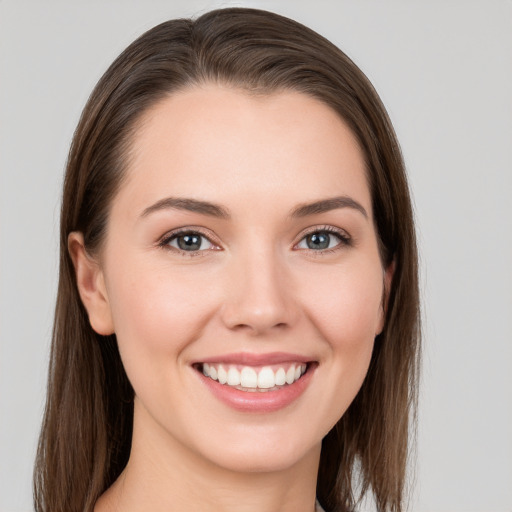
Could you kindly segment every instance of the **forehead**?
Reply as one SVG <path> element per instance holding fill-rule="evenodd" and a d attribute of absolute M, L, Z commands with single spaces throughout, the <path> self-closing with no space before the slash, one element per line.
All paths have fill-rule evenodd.
<path fill-rule="evenodd" d="M 132 139 L 131 157 L 128 166 L 125 187 L 137 193 L 131 199 L 132 203 L 154 201 L 157 195 L 179 195 L 233 202 L 235 195 L 245 202 L 248 197 L 294 203 L 339 194 L 357 195 L 369 212 L 371 208 L 363 155 L 355 136 L 334 110 L 318 100 L 296 91 L 282 91 L 266 95 L 252 95 L 244 91 L 216 85 L 193 87 L 171 94 L 144 113 Z"/>

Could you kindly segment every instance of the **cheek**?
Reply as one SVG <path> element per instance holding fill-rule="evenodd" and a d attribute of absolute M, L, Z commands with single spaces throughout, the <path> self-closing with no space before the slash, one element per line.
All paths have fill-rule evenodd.
<path fill-rule="evenodd" d="M 323 340 L 325 349 L 324 368 L 327 381 L 323 383 L 324 392 L 318 402 L 318 407 L 324 409 L 328 418 L 326 425 L 327 430 L 331 428 L 345 412 L 357 394 L 366 376 L 371 358 L 376 334 L 379 329 L 382 314 L 381 303 L 383 288 L 383 277 L 380 264 L 372 265 L 346 267 L 335 272 L 331 269 L 328 276 L 322 276 L 329 285 L 320 293 L 316 293 L 309 298 L 308 316 Z"/>
<path fill-rule="evenodd" d="M 163 361 L 179 358 L 181 352 L 189 343 L 199 338 L 212 309 L 211 300 L 208 293 L 198 285 L 197 279 L 188 279 L 185 274 L 175 275 L 167 269 L 150 268 L 140 262 L 130 263 L 126 261 L 110 273 L 111 279 L 108 285 L 109 298 L 114 322 L 115 331 L 123 361 L 127 368 L 140 366 L 141 361 L 161 361 L 163 366 Z"/>
<path fill-rule="evenodd" d="M 346 267 L 337 272 L 332 270 L 324 277 L 323 281 L 329 284 L 309 298 L 309 312 L 316 326 L 333 348 L 345 348 L 349 350 L 357 350 L 362 343 L 372 342 L 379 330 L 382 317 L 383 274 L 379 266 L 365 267 L 361 265 L 360 271 L 356 271 L 352 268 Z"/>

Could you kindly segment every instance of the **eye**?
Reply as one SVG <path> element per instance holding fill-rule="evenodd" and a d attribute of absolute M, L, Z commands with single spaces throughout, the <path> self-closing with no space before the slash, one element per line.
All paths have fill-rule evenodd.
<path fill-rule="evenodd" d="M 163 246 L 169 246 L 181 251 L 190 252 L 194 252 L 203 251 L 216 248 L 212 242 L 204 235 L 198 232 L 192 231 L 183 232 L 175 233 L 163 240 L 161 244 Z"/>
<path fill-rule="evenodd" d="M 299 249 L 307 249 L 317 251 L 335 249 L 341 245 L 350 245 L 350 238 L 346 235 L 331 228 L 327 229 L 317 230 L 307 234 L 296 246 Z"/>

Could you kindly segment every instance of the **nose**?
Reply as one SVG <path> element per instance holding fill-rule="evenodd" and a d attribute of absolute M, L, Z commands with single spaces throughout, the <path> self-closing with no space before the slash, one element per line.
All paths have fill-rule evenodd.
<path fill-rule="evenodd" d="M 221 314 L 223 322 L 230 330 L 245 331 L 250 335 L 259 335 L 289 328 L 295 323 L 298 317 L 298 309 L 294 297 L 294 284 L 285 263 L 269 249 L 233 258 L 226 289 L 226 295 Z"/>

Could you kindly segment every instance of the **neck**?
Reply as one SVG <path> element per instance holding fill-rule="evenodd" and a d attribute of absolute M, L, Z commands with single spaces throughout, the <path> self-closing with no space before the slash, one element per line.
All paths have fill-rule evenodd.
<path fill-rule="evenodd" d="M 217 512 L 314 512 L 317 474 L 320 454 L 320 446 L 314 447 L 290 467 L 267 470 L 244 472 L 222 467 L 196 453 L 161 431 L 161 427 L 157 426 L 148 432 L 147 423 L 141 429 L 136 414 L 130 459 L 122 474 L 100 499 L 95 508 L 95 512 L 138 512 L 148 510 L 153 512 L 186 511 Z"/>

